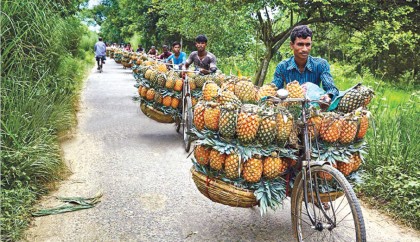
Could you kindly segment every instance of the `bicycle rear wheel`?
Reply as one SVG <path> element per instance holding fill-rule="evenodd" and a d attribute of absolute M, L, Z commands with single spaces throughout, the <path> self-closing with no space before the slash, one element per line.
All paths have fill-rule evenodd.
<path fill-rule="evenodd" d="M 193 119 L 192 106 L 191 97 L 187 96 L 183 105 L 182 121 L 183 127 L 183 133 L 184 147 L 186 152 L 189 152 L 191 145 L 191 137 L 190 132 L 192 128 L 192 117 Z"/>
<path fill-rule="evenodd" d="M 366 241 L 366 232 L 361 208 L 357 198 L 351 186 L 342 174 L 336 169 L 328 165 L 310 167 L 312 172 L 307 171 L 307 181 L 303 181 L 301 173 L 296 179 L 292 194 L 291 209 L 292 222 L 295 238 L 299 241 Z M 307 204 L 305 201 L 304 186 L 307 186 Z"/>

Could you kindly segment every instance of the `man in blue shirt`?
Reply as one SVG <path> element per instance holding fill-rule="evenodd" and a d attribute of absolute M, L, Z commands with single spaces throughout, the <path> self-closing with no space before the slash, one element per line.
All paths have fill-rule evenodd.
<path fill-rule="evenodd" d="M 175 69 L 181 69 L 182 65 L 184 65 L 186 61 L 186 54 L 187 53 L 179 51 L 181 50 L 181 46 L 179 42 L 175 41 L 174 43 L 173 41 L 172 48 L 173 54 L 169 56 L 166 60 L 168 63 L 172 63 Z"/>
<path fill-rule="evenodd" d="M 285 84 L 289 83 L 295 80 L 297 80 L 301 85 L 307 82 L 313 83 L 319 86 L 322 84 L 322 88 L 326 91 L 325 95 L 321 96 L 321 100 L 329 102 L 337 96 L 339 92 L 335 85 L 330 71 L 330 67 L 328 63 L 325 59 L 309 56 L 312 45 L 312 32 L 307 25 L 301 25 L 294 28 L 291 33 L 291 37 L 290 48 L 293 50 L 294 56 L 282 61 L 277 65 L 273 82 L 278 88 L 283 88 Z"/>
<path fill-rule="evenodd" d="M 97 41 L 94 46 L 95 56 L 98 66 L 97 70 L 98 69 L 99 71 L 99 61 L 101 60 L 103 65 L 104 63 L 105 65 L 106 53 L 106 46 L 104 42 L 103 41 L 102 37 L 99 37 L 98 39 L 98 43 Z"/>

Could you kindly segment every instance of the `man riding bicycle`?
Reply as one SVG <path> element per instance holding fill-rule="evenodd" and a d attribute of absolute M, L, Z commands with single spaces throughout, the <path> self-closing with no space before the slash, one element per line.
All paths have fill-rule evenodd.
<path fill-rule="evenodd" d="M 216 72 L 217 68 L 216 63 L 216 59 L 215 55 L 207 51 L 206 52 L 207 41 L 207 37 L 204 35 L 200 35 L 196 37 L 195 44 L 197 51 L 192 52 L 186 61 L 185 65 L 183 66 L 183 70 L 187 70 L 189 66 L 193 63 L 194 63 L 195 69 L 201 73 L 199 74 L 206 75 Z"/>
<path fill-rule="evenodd" d="M 96 60 L 98 65 L 97 70 L 100 70 L 100 60 L 102 61 L 102 65 L 105 64 L 106 56 L 106 46 L 104 42 L 103 41 L 102 37 L 100 37 L 98 38 L 98 42 L 96 42 L 94 46 L 95 56 Z"/>

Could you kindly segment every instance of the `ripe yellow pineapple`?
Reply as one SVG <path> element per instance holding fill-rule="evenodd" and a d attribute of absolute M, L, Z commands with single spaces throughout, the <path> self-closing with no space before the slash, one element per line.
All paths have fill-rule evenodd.
<path fill-rule="evenodd" d="M 175 109 L 176 109 L 178 108 L 180 103 L 180 99 L 173 97 L 171 101 L 171 105 L 170 106 Z"/>
<path fill-rule="evenodd" d="M 238 116 L 236 131 L 237 136 L 239 141 L 245 144 L 250 143 L 256 138 L 256 136 L 258 129 L 260 121 L 260 116 L 256 113 L 257 109 L 257 105 L 247 104 L 243 106 L 241 111 Z"/>
<path fill-rule="evenodd" d="M 153 71 L 151 70 L 153 69 L 148 68 L 150 69 L 147 69 L 144 75 L 144 76 L 147 80 L 151 80 L 151 75 Z"/>
<path fill-rule="evenodd" d="M 231 80 L 229 81 L 227 81 L 221 84 L 221 89 L 225 90 L 229 90 L 230 91 L 233 93 L 235 92 L 235 81 Z"/>
<path fill-rule="evenodd" d="M 205 109 L 204 114 L 204 123 L 206 128 L 210 130 L 217 131 L 218 131 L 219 127 L 220 112 L 220 108 L 218 103 L 214 102 L 208 102 Z"/>
<path fill-rule="evenodd" d="M 176 79 L 176 80 L 173 90 L 178 91 L 182 91 L 183 85 L 183 80 L 181 79 Z"/>
<path fill-rule="evenodd" d="M 308 128 L 310 135 L 311 138 L 316 138 L 320 135 L 319 134 L 321 128 L 322 120 L 322 116 L 315 115 L 317 116 L 311 116 L 308 120 Z"/>
<path fill-rule="evenodd" d="M 195 148 L 194 152 L 194 156 L 197 162 L 202 165 L 208 165 L 209 163 L 210 148 L 204 147 L 206 146 L 199 145 Z"/>
<path fill-rule="evenodd" d="M 237 109 L 236 108 L 233 104 L 229 103 L 226 104 L 221 106 L 221 111 L 219 125 L 219 131 L 221 136 L 225 138 L 233 138 L 235 134 L 236 128 L 236 123 L 238 115 Z"/>
<path fill-rule="evenodd" d="M 321 139 L 327 142 L 334 142 L 338 140 L 340 136 L 341 126 L 341 121 L 335 113 L 327 113 L 323 118 L 321 126 L 320 135 Z"/>
<path fill-rule="evenodd" d="M 209 156 L 209 159 L 210 167 L 215 170 L 219 171 L 223 169 L 223 166 L 225 162 L 226 156 L 226 154 L 223 154 L 218 151 L 214 149 L 211 149 Z"/>
<path fill-rule="evenodd" d="M 299 83 L 299 82 L 295 80 L 296 81 L 291 82 L 286 85 L 286 89 L 289 93 L 288 97 L 291 98 L 302 98 L 304 97 L 304 93 L 303 89 Z"/>
<path fill-rule="evenodd" d="M 362 164 L 362 160 L 360 156 L 359 152 L 354 152 L 356 153 L 353 153 L 351 157 L 349 159 L 353 166 L 352 167 L 352 171 L 354 171 L 358 170 L 361 164 Z"/>
<path fill-rule="evenodd" d="M 210 82 L 206 82 L 204 86 L 202 91 L 203 93 L 203 99 L 206 101 L 211 101 L 214 99 L 218 96 L 219 87 L 218 86 L 215 82 L 209 81 Z"/>
<path fill-rule="evenodd" d="M 359 121 L 359 125 L 358 130 L 356 137 L 358 139 L 362 139 L 366 135 L 369 125 L 368 115 L 366 113 L 362 113 L 362 115 Z"/>
<path fill-rule="evenodd" d="M 256 156 L 247 160 L 244 164 L 242 172 L 242 177 L 243 177 L 245 181 L 254 183 L 260 181 L 262 175 L 263 169 L 263 163 L 261 157 Z"/>
<path fill-rule="evenodd" d="M 238 82 L 237 82 L 235 86 L 235 89 L 234 94 L 244 103 L 252 103 L 256 101 L 256 91 L 252 82 L 247 80 L 242 80 Z"/>
<path fill-rule="evenodd" d="M 155 90 L 152 88 L 151 88 L 147 91 L 146 95 L 146 99 L 151 101 L 152 100 L 154 99 L 155 94 Z"/>
<path fill-rule="evenodd" d="M 287 163 L 283 161 L 280 157 L 278 157 L 276 152 L 273 152 L 273 154 L 271 154 L 271 156 L 264 158 L 263 165 L 263 176 L 269 179 L 272 179 L 277 177 L 287 169 Z"/>
<path fill-rule="evenodd" d="M 168 77 L 166 81 L 165 86 L 167 89 L 173 89 L 175 85 L 176 81 L 176 80 L 173 76 L 169 76 L 171 77 Z"/>
<path fill-rule="evenodd" d="M 150 90 L 146 87 L 143 87 L 141 90 L 140 96 L 144 98 L 146 97 L 147 93 L 148 90 Z"/>
<path fill-rule="evenodd" d="M 339 142 L 343 144 L 347 144 L 353 141 L 356 135 L 357 131 L 357 121 L 355 120 L 351 117 L 347 117 L 341 120 L 341 130 L 340 135 Z"/>
<path fill-rule="evenodd" d="M 166 65 L 162 63 L 163 64 L 158 64 L 156 68 L 157 68 L 158 71 L 163 73 L 167 71 L 167 69 Z"/>
<path fill-rule="evenodd" d="M 288 139 L 291 133 L 293 126 L 293 117 L 290 112 L 289 112 L 285 109 L 283 107 L 279 107 L 278 112 L 276 116 L 277 128 L 277 139 L 280 144 L 284 145 L 287 140 L 288 142 Z"/>
<path fill-rule="evenodd" d="M 170 107 L 172 102 L 172 97 L 170 96 L 165 96 L 164 98 L 163 96 L 163 100 L 162 104 L 167 107 Z"/>
<path fill-rule="evenodd" d="M 143 87 L 143 86 L 140 85 L 138 88 L 138 93 L 140 97 L 141 95 L 141 91 Z"/>
<path fill-rule="evenodd" d="M 239 177 L 241 169 L 241 163 L 240 156 L 236 153 L 232 153 L 228 155 L 227 154 L 225 161 L 224 166 L 226 177 L 231 179 L 235 179 Z"/>
<path fill-rule="evenodd" d="M 241 107 L 241 102 L 236 96 L 234 93 L 226 89 L 221 89 L 220 94 L 219 92 L 218 102 L 222 104 L 231 103 L 239 107 L 240 105 Z"/>
<path fill-rule="evenodd" d="M 200 101 L 201 102 L 198 102 L 194 109 L 193 120 L 194 125 L 197 130 L 199 131 L 203 130 L 205 126 L 204 119 L 204 115 L 205 107 L 204 103 Z"/>
<path fill-rule="evenodd" d="M 276 117 L 273 109 L 271 108 L 267 108 L 265 109 L 260 111 L 260 123 L 257 134 L 257 139 L 259 143 L 263 145 L 267 145 L 271 143 L 275 140 L 277 134 L 277 130 Z"/>
<path fill-rule="evenodd" d="M 348 163 L 339 161 L 337 161 L 337 169 L 342 173 L 343 173 L 344 176 L 348 176 L 353 170 L 353 164 L 349 162 Z"/>
<path fill-rule="evenodd" d="M 264 85 L 258 90 L 257 95 L 257 100 L 262 100 L 260 99 L 266 96 L 276 96 L 276 94 L 277 88 L 275 84 L 271 83 L 270 84 L 266 84 Z"/>

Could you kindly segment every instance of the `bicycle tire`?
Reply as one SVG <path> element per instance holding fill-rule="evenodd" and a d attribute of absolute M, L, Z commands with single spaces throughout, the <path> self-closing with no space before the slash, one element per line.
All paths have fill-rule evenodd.
<path fill-rule="evenodd" d="M 295 238 L 299 241 L 355 241 L 366 242 L 366 230 L 360 204 L 351 186 L 341 172 L 326 163 L 324 166 L 312 166 L 310 170 L 313 181 L 319 182 L 331 185 L 337 182 L 336 192 L 341 189 L 342 196 L 338 195 L 332 191 L 322 193 L 322 195 L 327 194 L 326 198 L 327 202 L 318 199 L 308 194 L 308 211 L 305 207 L 304 194 L 304 189 L 305 181 L 303 181 L 301 172 L 296 178 L 294 187 L 292 191 L 291 204 L 291 212 L 293 231 Z M 316 226 L 311 223 L 309 216 L 306 212 L 318 216 Z M 320 176 L 320 172 L 324 172 L 322 176 L 328 173 L 331 177 L 327 179 Z M 324 225 L 331 226 L 331 228 L 322 228 Z M 334 222 L 328 221 L 327 216 L 331 218 Z M 309 171 L 307 171 L 307 180 L 309 180 Z M 316 201 L 322 201 L 321 205 Z M 304 219 L 309 219 L 309 221 L 304 221 Z M 308 182 L 305 184 L 314 184 Z M 319 190 L 318 186 L 314 188 Z M 342 206 L 343 202 L 347 203 Z M 339 217 L 344 214 L 343 218 Z"/>
<path fill-rule="evenodd" d="M 187 96 L 183 105 L 183 114 L 182 118 L 183 126 L 183 135 L 184 147 L 186 152 L 189 152 L 191 145 L 191 137 L 189 132 L 191 131 L 192 127 L 192 117 L 193 119 L 192 106 L 191 97 Z"/>

